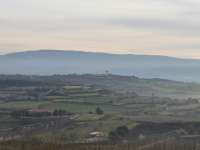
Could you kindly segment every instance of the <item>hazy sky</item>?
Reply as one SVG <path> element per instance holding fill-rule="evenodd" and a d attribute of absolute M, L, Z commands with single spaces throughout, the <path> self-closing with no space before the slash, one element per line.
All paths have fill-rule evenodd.
<path fill-rule="evenodd" d="M 38 49 L 56 49 L 75 50 L 98 51 L 102 51 L 112 53 L 126 53 L 149 54 L 168 55 L 172 56 L 200 58 L 200 0 L 0 0 L 0 53 L 15 51 Z"/>

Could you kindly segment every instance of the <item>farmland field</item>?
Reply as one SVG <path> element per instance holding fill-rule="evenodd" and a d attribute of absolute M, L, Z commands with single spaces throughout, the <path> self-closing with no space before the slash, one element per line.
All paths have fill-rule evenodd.
<path fill-rule="evenodd" d="M 113 142 L 122 143 L 132 143 L 150 144 L 163 139 L 171 139 L 182 140 L 182 137 L 196 135 L 200 134 L 200 115 L 199 110 L 200 106 L 199 99 L 195 97 L 185 98 L 180 98 L 161 97 L 154 93 L 150 95 L 141 95 L 132 89 L 121 91 L 113 85 L 109 88 L 107 83 L 103 84 L 97 82 L 96 84 L 80 82 L 80 79 L 75 80 L 73 75 L 71 79 L 62 77 L 64 81 L 60 82 L 56 77 L 40 77 L 35 76 L 30 79 L 26 76 L 22 76 L 19 81 L 17 76 L 8 76 L 6 80 L 10 80 L 10 85 L 5 87 L 0 87 L 0 139 L 5 139 L 1 141 L 17 141 L 15 140 L 25 141 L 52 142 L 58 142 L 63 144 L 76 143 L 92 143 L 96 142 L 107 143 Z M 171 83 L 175 84 L 178 91 L 185 89 L 185 86 L 179 86 L 171 81 L 165 86 L 152 80 L 147 84 L 146 90 L 148 90 L 149 83 L 154 84 L 159 87 L 168 88 Z M 136 87 L 144 86 L 145 82 L 140 85 L 136 80 Z M 111 79 L 115 82 L 119 82 L 119 78 L 115 81 L 116 75 Z M 91 77 L 92 82 L 95 76 L 89 75 L 87 78 Z M 22 85 L 25 81 L 27 86 Z M 175 93 L 169 91 L 172 95 Z M 92 135 L 97 133 L 100 135 Z"/>

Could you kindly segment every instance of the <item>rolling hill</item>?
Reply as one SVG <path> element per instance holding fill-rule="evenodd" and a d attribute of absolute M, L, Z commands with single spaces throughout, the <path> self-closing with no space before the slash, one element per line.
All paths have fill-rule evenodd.
<path fill-rule="evenodd" d="M 137 94 L 141 96 L 149 96 L 151 97 L 153 93 L 154 96 L 163 97 L 168 97 L 181 99 L 194 98 L 200 98 L 200 83 L 181 82 L 169 80 L 159 79 L 149 79 L 139 78 L 135 76 L 124 76 L 116 75 L 108 74 L 110 75 L 100 74 L 97 75 L 93 74 L 84 74 L 80 75 L 74 74 L 69 75 L 64 75 L 42 76 L 32 76 L 34 75 L 29 76 L 25 75 L 0 75 L 0 88 L 15 87 L 19 87 L 19 89 L 22 87 L 32 87 L 37 86 L 46 87 L 59 86 L 57 87 L 68 85 L 80 85 L 88 87 L 93 87 L 96 89 L 102 89 L 114 91 L 117 93 L 125 94 L 128 96 L 129 94 L 133 95 Z"/>
<path fill-rule="evenodd" d="M 182 59 L 170 57 L 160 56 L 139 55 L 125 54 L 122 55 L 116 54 L 97 53 L 74 51 L 46 50 L 39 50 L 37 51 L 28 51 L 8 54 L 0 56 L 0 74 L 24 74 L 31 75 L 29 74 L 40 75 L 65 74 L 69 74 L 73 73 L 82 74 L 88 73 L 93 74 L 103 74 L 107 69 L 111 74 L 126 75 L 133 75 L 138 76 L 144 78 L 162 78 L 171 80 L 184 81 L 189 81 L 200 82 L 200 60 L 186 59 Z"/>

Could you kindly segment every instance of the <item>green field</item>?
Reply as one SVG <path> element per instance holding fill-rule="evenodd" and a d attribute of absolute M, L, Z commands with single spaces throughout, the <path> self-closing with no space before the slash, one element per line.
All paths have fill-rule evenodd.
<path fill-rule="evenodd" d="M 192 98 L 178 99 L 167 97 L 161 97 L 157 95 L 166 95 L 170 94 L 175 95 L 180 94 L 184 96 L 184 90 L 188 90 L 193 84 L 192 83 L 188 84 L 163 80 L 152 80 L 123 78 L 119 78 L 116 76 L 111 76 L 99 78 L 96 81 L 97 76 L 84 76 L 85 79 L 76 79 L 76 83 L 66 82 L 69 77 L 64 75 L 63 78 L 51 77 L 45 78 L 33 77 L 24 81 L 25 77 L 21 77 L 23 80 L 12 82 L 11 80 L 9 87 L 0 87 L 0 96 L 2 97 L 0 101 L 0 137 L 5 135 L 13 137 L 18 136 L 23 139 L 29 138 L 33 138 L 40 141 L 58 141 L 66 143 L 71 142 L 84 142 L 95 138 L 90 135 L 91 132 L 101 132 L 104 140 L 108 140 L 111 133 L 120 127 L 124 127 L 131 131 L 148 122 L 154 123 L 177 122 L 198 122 L 200 119 L 199 111 L 200 105 L 198 98 Z M 120 140 L 128 138 L 131 141 L 137 140 L 140 133 L 136 133 L 139 134 L 132 137 L 124 137 Z M 148 133 L 151 129 L 146 130 L 142 128 L 137 131 Z M 36 111 L 48 111 L 48 114 L 42 115 Z M 37 115 L 30 115 L 29 111 L 34 111 L 35 110 Z M 193 92 L 198 89 L 199 86 L 190 88 L 194 88 L 191 92 Z M 64 115 L 58 115 L 58 112 L 64 112 Z M 156 129 L 152 132 L 157 132 L 157 127 Z M 139 94 L 136 90 L 140 90 Z M 73 75 L 71 78 L 75 79 Z M 63 81 L 59 82 L 61 78 Z M 84 83 L 91 83 L 85 85 Z M 152 93 L 156 91 L 159 93 Z M 142 93 L 145 95 L 138 95 Z"/>

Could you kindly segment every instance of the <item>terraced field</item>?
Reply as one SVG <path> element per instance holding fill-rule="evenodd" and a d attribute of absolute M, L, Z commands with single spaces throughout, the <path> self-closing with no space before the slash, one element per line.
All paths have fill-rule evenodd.
<path fill-rule="evenodd" d="M 185 99 L 176 99 L 165 97 L 160 97 L 153 94 L 149 96 L 139 95 L 133 91 L 127 91 L 113 90 L 116 88 L 105 88 L 108 86 L 104 86 L 89 84 L 78 83 L 73 81 L 69 82 L 57 80 L 53 81 L 51 77 L 42 77 L 43 81 L 33 77 L 29 79 L 12 82 L 11 81 L 9 86 L 0 86 L 0 139 L 10 139 L 15 138 L 12 140 L 23 139 L 34 139 L 47 142 L 58 141 L 66 143 L 75 142 L 85 142 L 99 140 L 107 141 L 111 140 L 113 135 L 122 141 L 140 141 L 140 137 L 145 138 L 150 131 L 146 131 L 142 134 L 138 133 L 137 136 L 127 135 L 122 137 L 115 133 L 118 128 L 122 127 L 122 130 L 127 130 L 132 131 L 140 125 L 151 123 L 162 123 L 185 122 L 196 122 L 200 121 L 199 109 L 200 105 L 198 99 L 193 98 Z M 93 132 L 100 132 L 103 137 L 94 137 L 89 134 Z M 154 133 L 147 139 L 154 139 Z M 118 78 L 117 79 L 124 80 L 128 78 Z M 35 113 L 38 115 L 30 115 L 30 113 Z M 98 76 L 94 76 L 95 80 Z M 43 117 L 42 113 L 46 114 Z M 104 75 L 101 80 L 105 78 Z"/>

